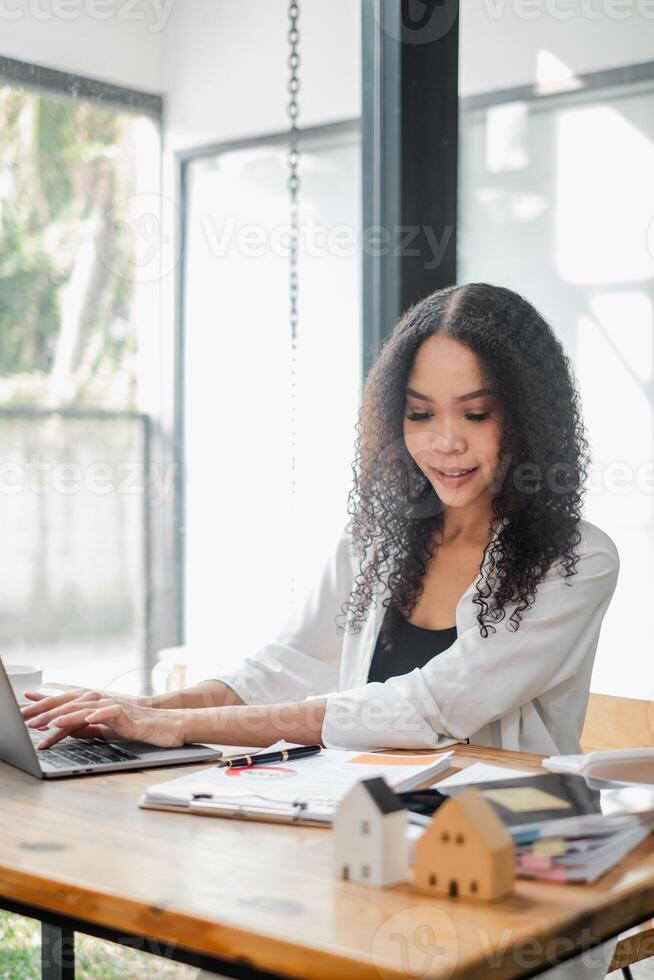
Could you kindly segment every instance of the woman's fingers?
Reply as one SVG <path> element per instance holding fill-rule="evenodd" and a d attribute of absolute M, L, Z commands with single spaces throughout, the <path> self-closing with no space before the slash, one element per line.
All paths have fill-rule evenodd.
<path fill-rule="evenodd" d="M 57 741 L 69 735 L 73 737 L 87 737 L 79 734 L 83 730 L 91 727 L 96 728 L 99 722 L 106 729 L 110 729 L 113 734 L 123 738 L 130 738 L 133 726 L 125 711 L 124 706 L 108 699 L 99 703 L 101 707 L 99 711 L 95 710 L 95 705 L 91 708 L 87 707 L 56 718 L 53 723 L 59 731 L 50 732 L 46 740 L 48 745 L 41 743 L 41 747 L 47 747 L 55 742 L 50 739 Z"/>
<path fill-rule="evenodd" d="M 91 713 L 88 707 L 82 710 L 72 711 L 68 714 L 56 719 L 53 723 L 56 727 L 48 732 L 45 739 L 38 745 L 39 749 L 48 748 L 67 736 L 79 737 L 78 732 L 86 727 L 87 721 L 87 716 Z M 32 723 L 29 727 L 34 727 Z"/>
<path fill-rule="evenodd" d="M 105 698 L 92 700 L 85 698 L 81 698 L 37 715 L 27 722 L 27 728 L 38 728 L 46 726 L 56 722 L 61 718 L 65 718 L 69 715 L 84 710 L 88 713 L 93 710 L 96 706 L 111 703 L 113 699 Z"/>
<path fill-rule="evenodd" d="M 48 736 L 36 747 L 40 750 L 49 748 L 66 737 L 73 737 L 79 739 L 100 739 L 107 740 L 115 736 L 115 732 L 109 727 L 105 725 L 95 724 L 87 724 L 72 730 L 48 731 Z"/>
<path fill-rule="evenodd" d="M 57 695 L 53 695 L 41 697 L 36 697 L 40 692 L 25 692 L 26 696 L 35 701 L 34 704 L 27 705 L 21 708 L 21 713 L 26 720 L 75 700 L 79 700 L 83 698 L 90 699 L 97 699 L 103 696 L 99 692 L 89 691 L 82 689 L 78 689 L 74 691 L 64 692 Z"/>
<path fill-rule="evenodd" d="M 109 740 L 115 738 L 116 734 L 114 730 L 108 726 L 100 724 L 93 724 L 87 726 L 89 730 L 95 733 L 93 737 L 104 740 Z"/>
<path fill-rule="evenodd" d="M 55 730 L 49 730 L 44 738 L 37 746 L 38 750 L 48 749 L 63 739 L 69 736 L 77 738 L 85 738 L 96 737 L 95 734 L 90 734 L 90 727 L 83 723 L 75 728 L 70 728 Z"/>
<path fill-rule="evenodd" d="M 113 732 L 120 738 L 127 739 L 135 738 L 135 725 L 124 705 L 119 703 L 113 703 L 99 708 L 88 715 L 87 721 L 91 724 L 103 724 L 110 727 Z"/>

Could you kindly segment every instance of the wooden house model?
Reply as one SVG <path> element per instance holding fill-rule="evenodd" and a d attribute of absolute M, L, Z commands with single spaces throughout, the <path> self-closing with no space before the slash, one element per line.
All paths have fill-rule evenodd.
<path fill-rule="evenodd" d="M 415 847 L 415 871 L 414 888 L 430 894 L 496 899 L 512 891 L 515 877 L 515 847 L 511 836 L 490 802 L 477 789 L 471 788 L 453 797 L 441 805 Z"/>
<path fill-rule="evenodd" d="M 369 885 L 384 886 L 406 880 L 408 871 L 407 813 L 398 797 L 381 777 L 360 781 L 351 788 L 338 806 L 333 823 L 333 839 L 335 870 L 336 875 L 343 879 Z"/>

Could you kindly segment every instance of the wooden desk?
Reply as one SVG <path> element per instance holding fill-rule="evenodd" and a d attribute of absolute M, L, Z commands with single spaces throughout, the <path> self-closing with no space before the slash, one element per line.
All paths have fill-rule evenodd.
<path fill-rule="evenodd" d="M 76 930 L 140 947 L 138 936 L 155 942 L 149 950 L 235 977 L 280 975 L 307 978 L 390 978 L 408 975 L 464 978 L 529 976 L 654 915 L 654 836 L 642 844 L 594 885 L 564 885 L 518 880 L 513 896 L 491 905 L 460 898 L 437 900 L 412 892 L 407 885 L 381 890 L 342 882 L 331 875 L 331 831 L 140 810 L 136 803 L 144 787 L 190 768 L 115 774 L 49 782 L 39 781 L 7 765 L 0 765 L 0 906 L 50 922 L 50 929 Z M 465 745 L 455 746 L 455 765 L 481 760 L 524 768 L 538 768 L 540 757 Z"/>

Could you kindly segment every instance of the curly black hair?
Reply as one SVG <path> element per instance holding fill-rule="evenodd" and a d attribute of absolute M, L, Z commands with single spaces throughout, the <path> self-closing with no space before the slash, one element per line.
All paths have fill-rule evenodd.
<path fill-rule="evenodd" d="M 486 383 L 495 391 L 503 420 L 500 444 L 500 475 L 493 490 L 489 540 L 480 564 L 474 597 L 481 636 L 485 638 L 506 617 L 505 606 L 514 605 L 505 627 L 517 631 L 523 614 L 534 602 L 536 588 L 554 562 L 558 562 L 566 584 L 575 571 L 583 491 L 590 461 L 579 398 L 569 360 L 546 320 L 524 297 L 505 287 L 480 282 L 441 288 L 409 308 L 400 318 L 367 377 L 356 432 L 353 486 L 348 498 L 348 531 L 361 560 L 350 599 L 340 608 L 352 633 L 358 631 L 369 610 L 376 585 L 391 588 L 383 604 L 387 609 L 380 635 L 382 643 L 389 650 L 392 633 L 401 615 L 408 617 L 421 593 L 427 565 L 437 547 L 433 534 L 442 528 L 443 508 L 435 489 L 408 452 L 403 433 L 405 388 L 417 350 L 426 338 L 442 333 L 464 344 L 477 355 Z"/>

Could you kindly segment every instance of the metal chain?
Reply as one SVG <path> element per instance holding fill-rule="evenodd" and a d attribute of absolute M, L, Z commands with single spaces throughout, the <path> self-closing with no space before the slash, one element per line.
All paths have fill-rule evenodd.
<path fill-rule="evenodd" d="M 290 0 L 288 10 L 289 29 L 288 34 L 289 53 L 288 58 L 289 76 L 287 86 L 289 99 L 287 107 L 287 113 L 290 123 L 288 138 L 288 177 L 287 184 L 289 195 L 290 227 L 289 242 L 289 314 L 291 338 L 291 362 L 290 366 L 291 382 L 291 511 L 293 513 L 296 493 L 296 385 L 298 306 L 299 282 L 298 276 L 299 254 L 299 190 L 300 186 L 299 167 L 299 133 L 297 125 L 299 113 L 298 93 L 300 88 L 299 69 L 300 65 L 299 42 L 299 0 Z M 295 599 L 295 576 L 291 575 L 291 607 Z"/>

